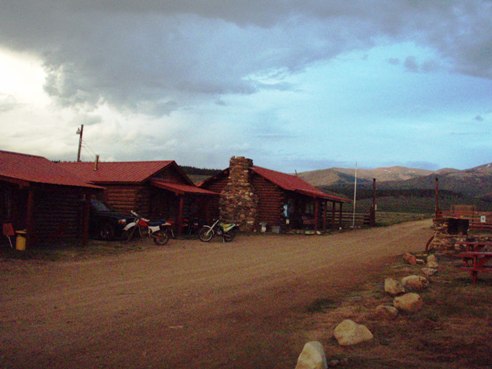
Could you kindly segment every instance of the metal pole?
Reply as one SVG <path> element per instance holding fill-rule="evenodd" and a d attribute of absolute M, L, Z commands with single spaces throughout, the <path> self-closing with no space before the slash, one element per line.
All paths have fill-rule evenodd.
<path fill-rule="evenodd" d="M 76 135 L 77 133 L 80 137 L 79 138 L 78 152 L 77 157 L 77 162 L 80 162 L 81 150 L 82 145 L 83 131 L 84 125 L 82 124 L 80 128 L 77 130 Z"/>
<path fill-rule="evenodd" d="M 353 209 L 353 217 L 352 228 L 355 228 L 355 220 L 356 202 L 357 184 L 357 161 L 356 163 L 355 172 L 354 189 Z"/>

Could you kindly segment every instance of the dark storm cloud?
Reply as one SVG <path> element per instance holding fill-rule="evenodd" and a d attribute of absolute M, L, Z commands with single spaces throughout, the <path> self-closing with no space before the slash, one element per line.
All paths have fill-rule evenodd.
<path fill-rule="evenodd" d="M 457 72 L 492 79 L 492 21 L 492 2 L 483 0 L 435 1 L 391 0 L 369 1 L 283 0 L 261 1 L 177 0 L 173 1 L 95 0 L 19 0 L 0 2 L 0 46 L 33 53 L 41 57 L 48 75 L 44 89 L 63 105 L 93 107 L 104 101 L 119 108 L 156 115 L 167 114 L 176 109 L 210 98 L 214 101 L 226 94 L 250 94 L 265 88 L 284 90 L 291 87 L 282 78 L 319 61 L 327 60 L 345 51 L 369 48 L 382 39 L 391 42 L 410 41 L 432 50 Z M 431 60 L 418 62 L 407 58 L 405 66 L 416 71 L 428 71 L 442 64 Z M 251 77 L 260 74 L 276 75 L 276 80 L 264 83 Z"/>

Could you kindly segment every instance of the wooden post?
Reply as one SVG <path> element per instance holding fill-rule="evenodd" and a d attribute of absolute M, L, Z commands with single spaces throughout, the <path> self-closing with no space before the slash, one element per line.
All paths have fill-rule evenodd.
<path fill-rule="evenodd" d="M 339 213 L 339 227 L 341 230 L 342 226 L 342 212 L 343 204 L 344 203 L 340 202 Z"/>
<path fill-rule="evenodd" d="M 34 238 L 34 189 L 31 187 L 29 187 L 28 190 L 27 206 L 26 213 L 26 248 L 31 245 L 32 242 Z"/>
<path fill-rule="evenodd" d="M 319 209 L 320 205 L 319 203 L 319 199 L 315 199 L 315 204 L 314 211 L 315 215 L 314 220 L 315 224 L 314 228 L 315 232 L 317 232 L 319 227 Z"/>
<path fill-rule="evenodd" d="M 184 211 L 184 195 L 180 196 L 179 197 L 179 206 L 177 224 L 177 235 L 180 236 L 181 236 L 182 232 L 183 221 Z"/>
<path fill-rule="evenodd" d="M 336 209 L 336 203 L 334 200 L 332 203 L 332 210 L 331 227 L 333 231 L 335 228 Z"/>
<path fill-rule="evenodd" d="M 370 226 L 373 227 L 376 225 L 376 178 L 373 178 L 373 194 L 372 205 L 370 211 Z"/>
<path fill-rule="evenodd" d="M 442 213 L 439 207 L 439 181 L 437 176 L 435 179 L 435 218 L 437 219 L 441 218 Z"/>
<path fill-rule="evenodd" d="M 90 201 L 89 196 L 87 193 L 83 193 L 82 206 L 82 237 L 81 242 L 82 246 L 83 246 L 87 245 L 89 236 L 89 227 Z"/>
<path fill-rule="evenodd" d="M 327 205 L 328 201 L 325 200 L 322 207 L 323 215 L 323 232 L 325 232 L 326 234 L 327 228 Z"/>

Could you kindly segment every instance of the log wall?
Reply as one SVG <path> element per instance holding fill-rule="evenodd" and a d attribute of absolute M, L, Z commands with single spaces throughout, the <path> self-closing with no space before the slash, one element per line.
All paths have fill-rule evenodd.
<path fill-rule="evenodd" d="M 270 226 L 279 226 L 285 224 L 283 216 L 283 206 L 285 202 L 285 192 L 277 186 L 258 175 L 254 175 L 252 179 L 252 183 L 259 198 L 257 219 L 257 223 L 266 222 Z"/>
<path fill-rule="evenodd" d="M 34 244 L 46 244 L 46 242 L 62 239 L 80 239 L 82 236 L 82 222 L 83 210 L 82 193 L 80 189 L 62 188 L 55 187 L 51 188 L 38 188 L 34 190 L 34 214 L 33 212 L 34 226 L 32 240 Z"/>

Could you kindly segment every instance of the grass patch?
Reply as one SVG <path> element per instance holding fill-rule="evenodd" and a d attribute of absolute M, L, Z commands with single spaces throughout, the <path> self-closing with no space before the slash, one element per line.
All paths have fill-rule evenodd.
<path fill-rule="evenodd" d="M 443 257 L 439 260 L 440 265 L 438 274 L 432 277 L 428 289 L 420 292 L 424 302 L 424 307 L 420 312 L 413 314 L 401 314 L 394 320 L 389 321 L 377 317 L 374 313 L 375 307 L 380 304 L 392 304 L 392 298 L 381 291 L 383 287 L 382 281 L 387 277 L 398 279 L 411 274 L 420 274 L 420 266 L 409 266 L 398 259 L 382 271 L 368 277 L 367 281 L 359 290 L 348 293 L 337 304 L 330 300 L 330 310 L 326 309 L 311 319 L 315 319 L 306 335 L 308 340 L 319 340 L 323 345 L 329 359 L 344 356 L 348 358 L 348 367 L 373 369 L 394 368 L 412 368 L 459 369 L 466 368 L 481 369 L 490 368 L 492 347 L 492 304 L 492 275 L 486 273 L 480 274 L 478 283 L 475 287 L 466 273 L 455 267 L 456 259 Z M 331 333 L 336 325 L 347 318 L 366 325 L 374 335 L 374 340 L 359 345 L 348 347 L 339 346 Z M 312 306 L 323 306 L 322 300 L 314 302 Z"/>
<path fill-rule="evenodd" d="M 111 256 L 141 251 L 153 246 L 152 243 L 145 240 L 122 243 L 118 241 L 109 242 L 92 240 L 85 246 L 76 245 L 78 242 L 48 245 L 40 247 L 29 248 L 24 251 L 18 251 L 9 247 L 0 247 L 0 259 L 36 260 L 54 261 L 73 260 L 80 260 L 103 256 Z"/>

